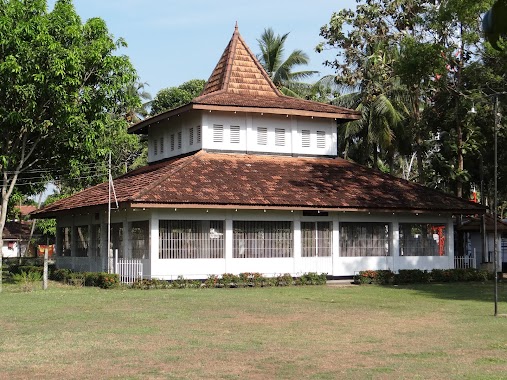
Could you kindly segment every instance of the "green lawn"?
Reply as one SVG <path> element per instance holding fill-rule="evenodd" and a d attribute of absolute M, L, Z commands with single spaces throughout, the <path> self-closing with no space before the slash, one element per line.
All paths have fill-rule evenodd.
<path fill-rule="evenodd" d="M 340 287 L 325 286 L 280 288 L 175 290 L 103 290 L 95 288 L 78 288 L 51 283 L 48 291 L 21 292 L 18 286 L 6 284 L 0 296 L 0 379 L 204 379 L 482 379 L 505 379 L 507 375 L 507 318 L 493 318 L 492 284 L 458 284 L 397 287 L 360 286 Z M 507 313 L 507 285 L 500 284 L 500 313 Z"/>

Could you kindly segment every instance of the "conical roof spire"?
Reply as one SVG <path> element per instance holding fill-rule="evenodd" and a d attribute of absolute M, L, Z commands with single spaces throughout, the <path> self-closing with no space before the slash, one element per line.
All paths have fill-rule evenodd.
<path fill-rule="evenodd" d="M 250 50 L 239 33 L 237 22 L 231 39 L 209 79 L 205 86 L 201 96 L 219 92 L 225 92 L 244 95 L 276 97 L 281 96 L 281 94 L 269 77 L 255 56 Z"/>

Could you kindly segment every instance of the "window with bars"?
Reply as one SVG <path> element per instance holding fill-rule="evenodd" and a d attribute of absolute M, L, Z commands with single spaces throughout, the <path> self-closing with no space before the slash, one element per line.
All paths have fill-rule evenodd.
<path fill-rule="evenodd" d="M 322 148 L 326 148 L 326 135 L 325 131 L 317 131 L 317 148 L 324 149 Z"/>
<path fill-rule="evenodd" d="M 318 257 L 331 256 L 332 252 L 332 222 L 301 222 L 301 235 L 302 257 Z"/>
<path fill-rule="evenodd" d="M 77 226 L 76 228 L 75 226 L 76 236 L 76 256 L 79 257 L 87 257 L 88 255 L 88 226 Z"/>
<path fill-rule="evenodd" d="M 130 223 L 130 235 L 129 233 L 130 246 L 132 258 L 137 259 L 144 259 L 149 258 L 149 221 L 136 221 Z"/>
<path fill-rule="evenodd" d="M 111 223 L 110 227 L 111 249 L 113 250 L 113 254 L 114 256 L 116 249 L 118 252 L 118 258 L 125 258 L 124 254 L 123 239 L 123 223 Z"/>
<path fill-rule="evenodd" d="M 240 126 L 231 126 L 230 129 L 230 143 L 240 143 Z"/>
<path fill-rule="evenodd" d="M 302 130 L 301 133 L 302 143 L 302 147 L 310 147 L 310 130 Z"/>
<path fill-rule="evenodd" d="M 90 250 L 92 255 L 98 258 L 101 254 L 100 249 L 101 251 L 101 226 L 97 224 L 93 225 L 92 224 L 91 235 L 91 245 Z"/>
<path fill-rule="evenodd" d="M 446 226 L 441 224 L 417 223 L 399 223 L 400 249 L 400 256 L 446 256 L 445 242 Z"/>
<path fill-rule="evenodd" d="M 285 129 L 279 128 L 275 128 L 275 145 L 278 146 L 285 146 Z"/>
<path fill-rule="evenodd" d="M 190 220 L 186 221 L 172 220 L 160 220 L 159 225 L 159 259 L 205 259 L 224 258 L 224 221 L 196 221 Z"/>
<path fill-rule="evenodd" d="M 233 258 L 274 258 L 293 257 L 293 235 L 292 222 L 254 221 L 233 221 Z"/>
<path fill-rule="evenodd" d="M 386 223 L 353 223 L 345 222 L 340 224 L 340 256 L 347 257 L 382 256 L 390 256 L 389 245 L 389 225 Z"/>
<path fill-rule="evenodd" d="M 213 142 L 216 143 L 222 143 L 223 141 L 223 125 L 213 125 Z"/>
<path fill-rule="evenodd" d="M 154 139 L 153 144 L 153 152 L 155 156 L 158 154 L 158 140 L 156 139 Z"/>
<path fill-rule="evenodd" d="M 258 127 L 257 130 L 257 144 L 260 145 L 267 145 L 267 128 L 265 127 Z"/>
<path fill-rule="evenodd" d="M 160 154 L 163 154 L 164 152 L 164 137 L 161 137 L 160 140 Z"/>
<path fill-rule="evenodd" d="M 57 252 L 59 256 L 67 257 L 71 256 L 71 248 L 72 232 L 72 228 L 70 227 L 61 227 L 60 230 L 58 245 L 58 250 Z"/>
<path fill-rule="evenodd" d="M 194 143 L 194 128 L 190 128 L 189 131 L 189 145 L 193 145 Z"/>
<path fill-rule="evenodd" d="M 177 134 L 177 149 L 181 149 L 182 147 L 182 133 L 180 130 Z"/>
<path fill-rule="evenodd" d="M 196 129 L 197 139 L 197 143 L 201 143 L 201 126 L 197 126 Z"/>
<path fill-rule="evenodd" d="M 170 139 L 170 147 L 171 151 L 174 151 L 175 149 L 175 135 L 173 134 L 171 134 Z"/>

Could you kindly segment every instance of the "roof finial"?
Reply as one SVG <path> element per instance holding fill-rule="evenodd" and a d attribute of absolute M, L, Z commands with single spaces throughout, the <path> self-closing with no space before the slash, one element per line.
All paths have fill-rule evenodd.
<path fill-rule="evenodd" d="M 238 23 L 236 20 L 235 27 L 235 32 L 239 31 L 238 30 Z"/>

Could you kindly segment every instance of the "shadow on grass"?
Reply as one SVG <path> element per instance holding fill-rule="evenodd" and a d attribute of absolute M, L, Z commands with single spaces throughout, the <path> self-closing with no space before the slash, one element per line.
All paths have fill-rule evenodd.
<path fill-rule="evenodd" d="M 426 296 L 448 300 L 470 300 L 488 303 L 493 303 L 494 299 L 494 281 L 480 283 L 478 282 L 440 283 L 426 284 L 414 284 L 393 286 L 394 289 L 404 290 L 409 289 Z M 498 282 L 498 302 L 507 303 L 507 283 L 505 279 L 503 282 Z M 507 311 L 507 306 L 505 308 Z"/>

